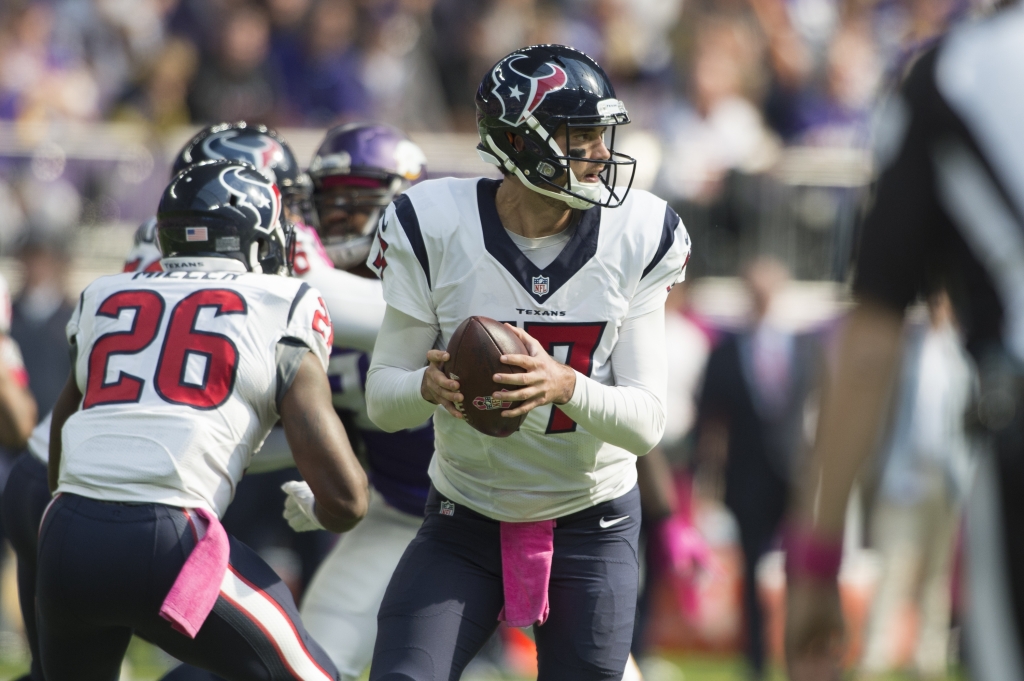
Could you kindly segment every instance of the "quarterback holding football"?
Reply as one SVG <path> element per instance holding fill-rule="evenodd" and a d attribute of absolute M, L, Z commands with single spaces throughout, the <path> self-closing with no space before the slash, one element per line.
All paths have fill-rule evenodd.
<path fill-rule="evenodd" d="M 640 509 L 635 462 L 661 439 L 665 418 L 666 368 L 663 309 L 668 289 L 683 279 L 691 245 L 680 219 L 663 200 L 631 186 L 636 160 L 614 150 L 614 130 L 630 120 L 603 69 L 586 54 L 557 44 L 523 48 L 501 59 L 485 76 L 476 94 L 481 157 L 501 169 L 503 180 L 446 178 L 421 182 L 396 198 L 383 215 L 367 262 L 382 280 L 386 309 L 369 368 L 366 390 L 368 415 L 385 432 L 415 427 L 433 415 L 435 435 L 426 518 L 395 571 L 378 614 L 378 632 L 370 673 L 371 680 L 456 678 L 500 622 L 535 628 L 540 680 L 621 679 L 628 659 L 636 603 Z M 500 354 L 497 361 L 510 368 L 489 376 L 500 388 L 487 399 L 467 398 L 460 385 L 489 378 L 444 371 L 452 358 L 444 349 L 461 323 L 474 316 L 506 323 L 496 328 L 518 337 L 527 354 Z M 497 410 L 517 427 L 494 437 L 471 427 L 463 412 L 476 409 Z"/>

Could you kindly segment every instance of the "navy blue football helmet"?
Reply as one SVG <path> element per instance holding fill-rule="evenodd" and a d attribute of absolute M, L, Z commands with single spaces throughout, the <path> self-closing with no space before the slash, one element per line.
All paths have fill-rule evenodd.
<path fill-rule="evenodd" d="M 164 192 L 157 211 L 157 236 L 164 258 L 192 257 L 224 257 L 240 261 L 249 272 L 272 274 L 289 274 L 291 235 L 286 232 L 281 220 L 281 196 L 278 187 L 252 165 L 234 160 L 203 161 L 189 166 L 175 176 Z"/>
<path fill-rule="evenodd" d="M 175 160 L 171 176 L 175 176 L 188 166 L 201 161 L 227 159 L 247 162 L 265 175 L 280 188 L 285 205 L 300 216 L 309 199 L 310 183 L 308 176 L 301 170 L 291 147 L 276 131 L 263 125 L 240 121 L 233 123 L 224 123 L 208 126 L 195 135 L 181 150 Z"/>
<path fill-rule="evenodd" d="M 476 94 L 477 120 L 480 139 L 478 150 L 483 159 L 516 176 L 528 187 L 540 193 L 563 201 L 573 208 L 584 209 L 596 205 L 615 207 L 622 203 L 631 186 L 635 172 L 636 159 L 614 151 L 615 127 L 630 123 L 624 104 L 616 97 L 613 86 L 602 68 L 586 54 L 563 45 L 535 45 L 515 51 L 498 62 L 483 79 Z M 584 158 L 583 151 L 569 148 L 571 129 L 605 127 L 610 159 Z M 570 169 L 571 160 L 603 165 L 598 182 L 581 182 Z M 624 188 L 619 186 L 618 171 L 623 166 L 631 171 Z M 565 153 L 558 145 L 554 136 L 564 125 Z M 515 139 L 518 135 L 525 141 L 523 150 L 516 149 Z"/>

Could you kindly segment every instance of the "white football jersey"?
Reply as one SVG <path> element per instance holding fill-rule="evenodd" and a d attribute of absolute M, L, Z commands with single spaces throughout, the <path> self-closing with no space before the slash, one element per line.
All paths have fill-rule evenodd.
<path fill-rule="evenodd" d="M 380 280 L 363 277 L 335 268 L 326 253 L 315 230 L 305 225 L 296 228 L 295 274 L 321 291 L 331 315 L 335 335 L 327 372 L 332 391 L 332 398 L 335 408 L 352 414 L 354 425 L 363 430 L 379 431 L 378 427 L 367 417 L 364 385 L 371 352 L 381 325 L 386 307 Z"/>
<path fill-rule="evenodd" d="M 326 369 L 332 333 L 328 309 L 316 288 L 293 278 L 226 271 L 176 271 L 105 276 L 87 286 L 67 327 L 68 340 L 78 350 L 74 370 L 83 398 L 80 410 L 70 417 L 62 429 L 62 453 L 58 491 L 107 500 L 205 508 L 222 516 L 251 458 L 279 418 L 278 405 L 306 351 L 312 351 Z"/>
<path fill-rule="evenodd" d="M 295 233 L 296 246 L 293 269 L 295 274 L 320 291 L 331 313 L 334 326 L 336 347 L 371 352 L 383 319 L 386 305 L 379 279 L 360 276 L 335 268 L 314 229 L 305 225 L 297 225 Z"/>
<path fill-rule="evenodd" d="M 367 263 L 381 275 L 386 303 L 402 312 L 441 329 L 436 347 L 444 348 L 458 325 L 469 316 L 480 315 L 519 326 L 539 341 L 553 357 L 605 385 L 616 383 L 610 360 L 623 321 L 662 308 L 670 287 L 683 279 L 690 248 L 689 238 L 678 216 L 660 199 L 642 190 L 631 190 L 624 204 L 616 209 L 594 208 L 581 213 L 576 230 L 556 260 L 542 270 L 536 267 L 516 246 L 499 220 L 494 199 L 500 180 L 447 178 L 420 183 L 398 197 L 386 212 Z M 533 409 L 515 435 L 498 439 L 483 435 L 439 408 L 434 413 L 436 451 L 429 472 L 440 493 L 498 520 L 519 521 L 559 517 L 623 495 L 636 484 L 635 455 L 590 436 L 555 406 Z"/>

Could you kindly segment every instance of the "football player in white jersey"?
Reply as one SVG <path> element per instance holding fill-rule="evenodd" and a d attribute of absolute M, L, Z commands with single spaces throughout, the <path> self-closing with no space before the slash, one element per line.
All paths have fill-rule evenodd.
<path fill-rule="evenodd" d="M 615 128 L 629 120 L 604 71 L 588 56 L 565 46 L 543 45 L 521 49 L 503 58 L 485 77 L 476 95 L 481 156 L 502 168 L 504 180 L 444 178 L 423 182 L 399 196 L 385 214 L 368 261 L 382 279 L 387 308 L 367 378 L 368 415 L 384 430 L 398 430 L 434 416 L 435 451 L 429 470 L 433 484 L 426 519 L 395 570 L 379 612 L 370 680 L 456 678 L 501 619 L 513 626 L 535 626 L 540 681 L 620 679 L 626 667 L 636 605 L 639 514 L 636 461 L 660 440 L 665 418 L 664 306 L 668 288 L 683 279 L 690 243 L 679 217 L 658 197 L 630 188 L 634 160 L 613 150 Z M 459 324 L 473 314 L 509 322 L 530 353 L 502 359 L 527 371 L 495 376 L 510 391 L 494 397 L 523 404 L 503 413 L 509 418 L 527 414 L 519 430 L 505 439 L 486 436 L 468 427 L 459 409 L 488 408 L 464 402 L 457 379 L 440 370 L 449 356 L 442 350 Z M 623 167 L 631 176 L 621 184 L 615 178 Z"/>
<path fill-rule="evenodd" d="M 14 463 L 10 475 L 15 484 L 3 498 L 3 524 L 16 554 L 18 563 L 18 589 L 26 635 L 32 656 L 31 669 L 27 678 L 42 681 L 36 632 L 34 600 L 38 527 L 43 511 L 51 499 L 46 476 L 51 418 L 48 413 L 32 432 L 26 452 Z M 282 213 L 288 222 L 298 222 L 302 205 L 308 200 L 308 178 L 301 171 L 290 146 L 271 129 L 241 121 L 207 126 L 186 143 L 175 158 L 170 178 L 193 163 L 224 158 L 250 163 L 279 186 L 282 198 Z M 156 216 L 143 222 L 135 232 L 132 246 L 124 262 L 123 272 L 160 272 L 161 253 L 156 242 Z M 281 428 L 275 428 L 267 439 L 271 446 L 264 446 L 247 469 L 247 474 L 274 471 L 295 466 Z M 246 517 L 239 518 L 238 507 L 235 503 L 232 516 L 226 524 L 235 534 L 258 522 Z M 263 490 L 247 487 L 251 478 L 245 477 L 236 492 L 235 500 L 247 496 L 258 496 Z M 187 665 L 182 665 L 174 678 L 189 679 Z M 198 678 L 209 678 L 206 674 L 192 668 Z M 321 551 L 314 550 L 316 562 L 321 558 Z M 251 541 L 253 534 L 246 532 L 246 540 Z"/>
<path fill-rule="evenodd" d="M 342 536 L 315 574 L 302 599 L 301 614 L 307 629 L 334 660 L 342 679 L 355 681 L 369 664 L 376 635 L 376 615 L 394 567 L 421 524 L 430 482 L 426 471 L 434 448 L 431 421 L 393 433 L 382 432 L 366 415 L 364 384 L 371 352 L 386 306 L 380 280 L 365 264 L 379 217 L 396 196 L 425 174 L 425 155 L 404 133 L 387 125 L 347 124 L 329 130 L 310 164 L 313 227 L 296 226 L 295 274 L 323 292 L 334 325 L 335 339 L 328 371 L 336 409 L 347 418 L 362 441 L 371 487 L 369 511 L 358 527 Z M 292 526 L 299 531 L 319 526 L 304 514 L 291 514 Z M 301 485 L 289 485 L 292 495 L 305 492 Z"/>
<path fill-rule="evenodd" d="M 302 591 L 333 544 L 333 537 L 324 531 L 297 535 L 291 532 L 278 510 L 283 502 L 282 483 L 302 479 L 295 467 L 282 428 L 275 427 L 251 463 L 237 490 L 231 507 L 222 521 L 227 531 L 261 554 L 284 548 L 298 559 L 298 569 L 290 577 L 293 590 Z M 173 164 L 175 173 L 194 163 L 207 160 L 228 159 L 250 163 L 277 185 L 281 192 L 283 220 L 297 229 L 301 228 L 304 210 L 309 198 L 309 182 L 288 142 L 273 129 L 261 124 L 238 121 L 211 125 L 198 132 L 180 151 Z M 199 681 L 207 677 L 191 671 L 183 664 L 168 681 Z M 296 254 L 297 270 L 302 268 L 303 259 Z M 321 289 L 326 301 L 327 292 Z"/>
<path fill-rule="evenodd" d="M 116 680 L 125 649 L 134 632 L 179 658 L 229 679 L 337 679 L 335 667 L 303 627 L 287 587 L 255 553 L 225 533 L 219 521 L 253 453 L 279 418 L 316 499 L 314 514 L 323 525 L 335 531 L 350 530 L 367 511 L 366 478 L 333 411 L 325 372 L 332 332 L 329 315 L 318 292 L 304 282 L 278 275 L 287 273 L 286 239 L 280 224 L 280 191 L 252 166 L 231 160 L 195 164 L 178 175 L 166 189 L 157 215 L 163 272 L 124 274 L 101 278 L 85 289 L 67 330 L 76 355 L 73 371 L 53 411 L 49 463 L 54 498 L 40 526 L 37 595 L 40 655 L 47 680 Z"/>

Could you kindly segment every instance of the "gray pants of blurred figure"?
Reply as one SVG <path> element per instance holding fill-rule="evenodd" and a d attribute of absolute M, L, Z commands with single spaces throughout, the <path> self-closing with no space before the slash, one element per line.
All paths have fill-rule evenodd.
<path fill-rule="evenodd" d="M 924 678 L 942 678 L 946 675 L 951 606 L 951 577 L 954 543 L 958 528 L 960 506 L 950 496 L 938 475 L 927 493 L 915 503 L 903 504 L 880 498 L 876 503 L 871 522 L 872 543 L 879 552 L 882 568 L 868 625 L 862 668 L 865 673 L 880 673 L 897 667 L 898 621 L 908 604 L 914 605 L 918 615 L 917 637 L 913 655 L 913 666 Z"/>

